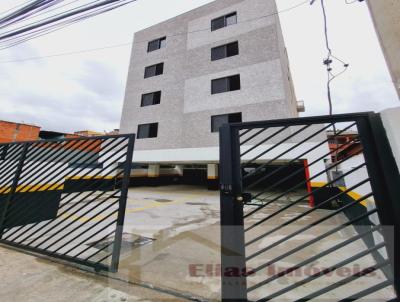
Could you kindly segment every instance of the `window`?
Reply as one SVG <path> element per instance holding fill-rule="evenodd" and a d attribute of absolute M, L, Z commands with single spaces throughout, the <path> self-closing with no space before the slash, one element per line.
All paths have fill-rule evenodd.
<path fill-rule="evenodd" d="M 237 13 L 235 12 L 230 14 L 211 20 L 211 31 L 214 31 L 219 29 L 225 27 L 232 25 L 237 24 Z"/>
<path fill-rule="evenodd" d="M 235 76 L 231 76 L 223 78 L 212 80 L 211 86 L 211 93 L 214 94 L 238 90 L 240 90 L 241 86 L 240 81 L 240 75 L 233 75 Z"/>
<path fill-rule="evenodd" d="M 233 114 L 228 114 L 212 116 L 211 119 L 211 132 L 218 132 L 220 127 L 225 124 L 232 123 L 242 122 L 242 113 L 231 113 Z"/>
<path fill-rule="evenodd" d="M 148 50 L 146 51 L 150 52 L 163 48 L 166 46 L 166 37 L 163 37 L 149 42 L 148 45 Z"/>
<path fill-rule="evenodd" d="M 157 64 L 154 64 L 156 65 L 149 66 L 145 68 L 145 72 L 144 77 L 147 78 L 157 76 L 163 74 L 164 64 L 165 63 L 161 63 Z"/>
<path fill-rule="evenodd" d="M 148 94 L 143 94 L 141 100 L 141 107 L 149 106 L 154 105 L 160 104 L 161 96 L 161 91 L 156 91 L 158 92 L 146 93 Z"/>
<path fill-rule="evenodd" d="M 149 124 L 144 124 L 138 125 L 137 138 L 138 139 L 153 138 L 157 137 L 158 131 L 158 123 L 151 123 Z"/>
<path fill-rule="evenodd" d="M 239 54 L 239 49 L 238 42 L 234 42 L 228 44 L 216 47 L 211 49 L 211 60 L 213 61 L 222 59 L 228 57 L 234 56 Z"/>

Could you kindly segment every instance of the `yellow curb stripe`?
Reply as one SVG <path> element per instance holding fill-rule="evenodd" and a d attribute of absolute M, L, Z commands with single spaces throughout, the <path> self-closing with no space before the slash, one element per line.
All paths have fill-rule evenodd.
<path fill-rule="evenodd" d="M 356 200 L 361 199 L 363 196 L 356 192 L 352 191 L 345 193 L 353 199 Z M 311 186 L 314 187 L 322 187 L 328 184 L 325 182 L 311 182 Z M 369 200 L 367 199 L 364 200 L 359 203 L 365 207 L 367 207 Z M 340 186 L 339 189 L 343 192 L 347 190 L 347 187 Z"/>
<path fill-rule="evenodd" d="M 101 179 L 105 179 L 109 180 L 115 178 L 114 176 L 83 176 L 68 176 L 64 179 L 71 180 L 84 180 Z"/>

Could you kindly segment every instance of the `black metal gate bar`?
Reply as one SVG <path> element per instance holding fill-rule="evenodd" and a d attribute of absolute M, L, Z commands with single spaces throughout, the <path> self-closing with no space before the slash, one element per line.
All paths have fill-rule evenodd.
<path fill-rule="evenodd" d="M 3 206 L 3 210 L 1 215 L 0 224 L 0 241 L 1 239 L 3 234 L 4 228 L 3 226 L 9 206 L 14 196 L 17 189 L 18 183 L 26 157 L 26 154 L 28 149 L 28 145 L 26 143 L 23 147 L 15 174 L 13 182 L 11 186 L 10 191 Z"/>
<path fill-rule="evenodd" d="M 0 217 L 1 243 L 7 245 L 95 268 L 97 270 L 117 271 L 119 260 L 129 180 L 131 170 L 135 135 L 106 136 L 39 141 L 19 143 L 0 144 Z M 103 241 L 107 243 L 104 248 Z"/>
<path fill-rule="evenodd" d="M 14 218 L 13 216 L 17 215 L 19 219 L 24 219 L 29 215 L 31 210 L 35 207 L 35 203 L 31 203 L 25 210 L 26 210 L 23 216 L 22 214 L 15 211 L 17 210 L 7 212 L 7 214 L 10 218 Z M 56 170 L 54 168 L 48 170 L 44 173 L 40 175 L 39 179 L 31 180 L 37 183 L 44 181 L 50 174 Z M 69 156 L 64 154 L 61 158 L 57 153 L 56 149 L 53 154 L 58 155 L 53 158 L 44 158 L 39 160 L 47 160 L 49 159 L 56 162 L 65 160 Z M 70 169 L 66 167 L 60 171 L 57 171 L 58 176 L 53 179 L 54 183 L 64 179 L 63 173 Z M 36 170 L 28 169 L 29 176 L 36 177 L 34 176 L 37 172 Z M 47 184 L 46 183 L 39 186 L 36 190 L 38 191 L 46 188 Z M 25 226 L 23 225 L 17 229 L 13 229 L 14 233 L 16 233 Z M 63 184 L 60 184 L 52 189 L 61 189 L 63 186 Z M 21 185 L 21 192 L 30 185 Z M 74 143 L 68 147 L 77 147 L 76 142 L 72 142 Z M 83 154 L 76 160 L 82 159 L 85 155 Z M 25 177 L 18 179 L 21 181 L 25 180 L 26 175 Z M 40 168 L 40 166 L 36 164 L 35 168 Z M 82 170 L 81 168 L 77 173 L 81 172 Z M 10 234 L 6 238 L 10 237 Z M 64 196 L 60 201 L 63 200 Z M 75 170 L 71 171 L 72 172 Z"/>
<path fill-rule="evenodd" d="M 221 255 L 222 285 L 221 290 L 222 298 L 226 301 L 233 299 L 236 301 L 246 301 L 247 291 L 246 275 L 240 274 L 234 278 L 226 278 L 224 273 L 232 268 L 238 269 L 241 273 L 246 267 L 244 232 L 242 200 L 240 195 L 242 191 L 240 173 L 240 150 L 238 142 L 238 131 L 229 127 L 222 127 L 220 130 L 220 176 L 221 190 L 220 194 L 221 220 Z"/>
<path fill-rule="evenodd" d="M 400 251 L 400 205 L 399 201 L 400 195 L 400 187 L 399 168 L 396 163 L 381 119 L 378 114 L 369 113 L 367 118 L 359 122 L 360 138 L 366 150 L 365 157 L 368 163 L 367 168 L 370 174 L 375 176 L 371 178 L 371 182 L 374 189 L 374 193 L 379 197 L 376 202 L 379 218 L 383 225 L 394 226 L 393 230 L 384 229 L 385 237 L 389 238 L 392 237 L 392 240 L 387 240 L 389 257 L 394 274 L 394 285 L 399 296 L 400 294 L 400 263 L 399 259 Z"/>
<path fill-rule="evenodd" d="M 339 296 L 343 291 L 342 287 L 359 279 L 365 280 L 349 291 L 346 302 L 372 295 L 384 294 L 380 290 L 385 289 L 384 296 L 393 301 L 391 295 L 398 297 L 400 284 L 398 259 L 399 249 L 399 227 L 400 207 L 397 201 L 400 194 L 400 177 L 379 115 L 372 113 L 351 114 L 231 124 L 220 127 L 221 236 L 222 272 L 222 301 L 266 301 L 284 298 L 286 294 L 302 296 L 298 301 L 307 301 L 323 295 L 334 294 Z M 270 286 L 273 282 L 321 259 L 354 245 L 356 241 L 359 250 L 338 261 L 322 271 L 277 290 Z M 260 279 L 256 274 L 269 267 L 330 237 L 343 230 L 354 231 L 355 235 L 346 238 L 328 248 L 317 253 L 310 251 L 295 265 L 269 277 Z M 308 288 L 309 294 L 298 294 L 296 290 L 318 279 L 326 278 L 330 273 L 361 259 L 366 267 L 361 271 L 318 289 Z M 298 244 L 286 251 L 282 244 L 291 242 L 297 236 L 311 231 L 317 235 L 309 241 Z M 257 247 L 254 243 L 267 238 L 279 231 L 285 236 L 266 246 Z M 379 272 L 386 280 L 368 285 L 365 281 L 370 272 Z M 317 220 L 297 225 L 294 232 L 285 233 L 286 229 L 304 218 L 315 219 L 312 215 L 317 215 Z M 321 233 L 327 222 L 340 218 L 342 222 Z M 307 201 L 311 209 L 299 211 L 299 206 Z M 294 217 L 286 219 L 279 218 L 287 213 Z M 342 142 L 341 134 L 351 136 Z M 301 194 L 294 199 L 289 194 Z M 290 213 L 295 206 L 296 216 Z M 330 129 L 330 138 L 324 133 Z M 255 259 L 257 264 L 248 264 Z M 237 274 L 231 274 L 233 268 Z"/>
<path fill-rule="evenodd" d="M 130 181 L 130 174 L 132 167 L 132 161 L 134 149 L 134 143 L 128 144 L 127 155 L 126 157 L 131 160 L 128 162 L 126 161 L 123 166 L 123 170 L 124 174 L 123 175 L 120 201 L 119 210 L 118 208 L 117 227 L 115 237 L 117 242 L 122 242 L 123 228 L 125 216 L 125 212 L 128 195 L 128 189 Z M 121 248 L 121 244 L 113 245 L 113 256 L 111 266 L 111 271 L 117 271 L 118 269 Z"/>
<path fill-rule="evenodd" d="M 67 172 L 69 168 L 65 168 L 60 171 L 56 172 L 62 175 L 56 178 L 56 181 L 60 181 L 64 178 L 62 173 Z M 70 207 L 65 212 L 70 210 L 81 202 L 83 202 L 86 197 L 90 196 L 89 192 L 85 197 L 81 198 L 78 203 L 75 203 Z M 64 195 L 60 200 L 60 202 L 71 196 L 74 192 L 73 191 L 65 194 Z M 77 185 L 76 189 L 83 190 L 84 190 L 86 185 L 83 181 L 81 184 Z M 75 174 L 78 174 L 84 171 L 84 166 L 82 169 L 82 167 L 78 169 L 75 169 L 71 172 L 76 171 Z M 93 169 L 80 176 L 83 178 L 91 174 L 91 172 L 95 169 Z M 99 171 L 92 175 L 90 176 L 95 177 L 100 176 L 101 172 L 99 169 Z M 59 184 L 53 189 L 61 189 L 63 185 Z M 96 184 L 101 184 L 101 180 L 96 180 L 93 185 Z M 14 233 L 18 232 L 20 229 L 24 227 L 25 226 L 21 226 L 21 227 L 15 230 L 14 229 Z M 42 185 L 37 189 L 39 190 L 45 187 L 47 185 Z M 59 211 L 65 205 L 69 204 L 65 203 L 59 207 Z M 30 227 L 28 230 L 29 230 L 36 226 L 39 222 Z M 125 156 L 125 155 L 122 154 L 117 160 L 118 160 Z M 29 211 L 33 206 L 32 204 L 27 211 L 29 215 Z M 115 172 L 118 168 L 114 168 L 111 172 Z M 112 163 L 105 167 L 106 168 L 107 168 L 113 164 L 114 163 Z M 98 197 L 99 197 L 107 192 L 105 191 Z M 77 160 L 82 159 L 81 155 Z M 77 161 L 74 161 L 73 164 L 77 164 Z M 79 209 L 79 210 L 83 209 L 84 205 Z M 116 178 L 118 179 L 119 175 L 118 173 Z M 64 213 L 57 215 L 60 216 L 65 213 L 63 212 Z M 8 213 L 8 215 L 14 214 L 12 213 Z M 121 147 L 118 151 L 117 152 L 121 151 Z M 107 144 L 105 144 L 105 146 L 110 146 Z M 76 215 L 76 212 L 72 213 Z M 51 221 L 47 222 L 51 224 Z M 26 239 L 22 239 L 21 241 L 22 241 Z M 10 237 L 10 235 L 7 237 L 6 238 Z M 58 157 L 57 160 L 59 160 Z"/>
<path fill-rule="evenodd" d="M 70 168 L 66 167 L 60 171 L 56 171 L 58 175 L 53 181 L 57 182 L 64 179 L 64 173 L 68 172 L 78 174 L 82 172 L 85 168 L 73 169 L 72 171 L 68 171 Z M 27 207 L 25 215 L 21 217 L 21 213 L 15 213 L 11 211 L 7 213 L 8 216 L 15 215 L 19 215 L 19 218 L 25 218 L 30 212 L 35 205 L 32 203 Z M 60 202 L 74 193 L 70 192 L 63 196 L 60 200 Z M 57 190 L 63 188 L 63 183 L 62 183 L 52 188 Z M 83 154 L 73 161 L 72 164 L 76 164 L 79 160 L 83 158 Z M 59 158 L 58 156 L 52 160 L 59 161 L 64 160 L 66 157 Z M 44 184 L 38 187 L 37 190 L 43 189 L 48 185 Z M 39 180 L 35 180 L 38 184 L 46 178 L 42 176 Z M 24 227 L 23 225 L 17 229 L 13 230 L 14 234 Z M 88 171 L 80 177 L 85 177 L 91 173 L 91 171 Z M 95 177 L 100 174 L 100 171 L 91 176 Z M 39 223 L 39 222 L 28 228 L 31 229 Z M 79 186 L 83 187 L 86 185 L 83 183 Z M 13 234 L 6 236 L 6 239 L 12 235 Z M 58 208 L 60 209 L 64 206 L 62 205 Z M 91 157 L 85 159 L 93 159 Z M 105 146 L 109 146 L 106 143 Z M 24 185 L 22 189 L 25 189 Z M 83 199 L 79 200 L 83 202 Z M 73 146 L 76 147 L 75 143 Z M 74 205 L 79 204 L 78 202 Z M 23 241 L 24 239 L 20 240 Z M 93 145 L 88 145 L 91 146 Z"/>

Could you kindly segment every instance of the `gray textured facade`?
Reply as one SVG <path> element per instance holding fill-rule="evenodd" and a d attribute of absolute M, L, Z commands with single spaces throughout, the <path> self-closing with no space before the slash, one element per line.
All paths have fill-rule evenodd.
<path fill-rule="evenodd" d="M 218 146 L 218 133 L 211 133 L 211 116 L 222 114 L 242 112 L 242 121 L 265 120 L 298 116 L 297 104 L 291 79 L 288 61 L 279 21 L 275 0 L 218 0 L 141 31 L 135 34 L 120 128 L 122 133 L 137 133 L 138 124 L 158 123 L 158 133 L 156 138 L 137 139 L 135 150 L 154 150 L 214 147 Z M 215 94 L 211 94 L 211 80 L 220 78 L 240 74 L 240 90 Z M 211 48 L 238 41 L 239 54 L 234 56 L 211 62 Z M 211 20 L 232 13 L 237 12 L 237 23 L 211 32 Z M 142 94 L 161 90 L 161 102 L 156 105 L 141 107 Z M 164 62 L 164 74 L 144 79 L 145 67 Z M 148 53 L 148 42 L 166 36 L 166 47 Z"/>

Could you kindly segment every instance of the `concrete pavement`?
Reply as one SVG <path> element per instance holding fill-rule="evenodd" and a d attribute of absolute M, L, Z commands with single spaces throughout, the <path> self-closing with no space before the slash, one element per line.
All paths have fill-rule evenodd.
<path fill-rule="evenodd" d="M 0 288 L 0 300 L 6 302 L 63 302 L 67 301 L 82 302 L 113 302 L 160 301 L 188 301 L 188 299 L 181 298 L 176 296 L 150 289 L 86 272 L 76 268 L 56 262 L 30 255 L 11 249 L 0 246 L 0 273 L 1 277 Z"/>
<path fill-rule="evenodd" d="M 170 186 L 154 188 L 133 188 L 129 191 L 119 272 L 115 274 L 101 273 L 103 277 L 85 273 L 70 267 L 2 248 L 0 272 L 5 280 L 0 286 L 0 296 L 15 300 L 4 301 L 69 301 L 76 296 L 72 301 L 119 301 L 113 298 L 125 298 L 129 301 L 180 301 L 185 300 L 216 301 L 220 300 L 220 285 L 219 268 L 220 260 L 219 193 L 197 187 L 183 186 Z M 358 240 L 345 247 L 315 261 L 293 274 L 274 280 L 267 285 L 251 292 L 250 297 L 256 300 L 307 277 L 316 270 L 323 269 L 365 249 L 363 240 Z M 342 242 L 356 234 L 353 226 L 349 227 L 309 246 L 298 252 L 277 262 L 268 269 L 248 278 L 249 286 L 254 285 L 272 276 L 278 270 L 290 268 L 314 255 Z M 249 266 L 254 268 L 290 250 L 347 221 L 345 216 L 341 214 L 333 217 L 317 228 L 313 228 L 294 237 L 275 248 L 248 262 Z M 249 255 L 289 235 L 295 231 L 331 213 L 329 210 L 318 210 L 304 216 L 295 223 L 289 225 L 248 247 L 247 254 Z M 269 222 L 245 234 L 248 241 L 310 209 L 305 201 L 274 217 Z M 359 282 L 353 282 L 342 287 L 340 291 L 332 291 L 323 297 L 328 301 L 337 301 L 341 297 L 358 290 L 381 282 L 385 277 L 379 271 Z M 301 286 L 291 293 L 289 301 L 304 296 L 318 288 L 332 284 L 345 277 L 341 271 Z M 293 192 L 262 210 L 245 222 L 250 225 L 275 212 L 297 198 L 299 193 Z M 345 267 L 345 274 L 353 273 L 355 269 L 364 268 L 374 264 L 374 259 L 368 255 Z M 390 289 L 385 289 L 372 296 L 373 301 L 380 301 L 393 295 Z M 162 289 L 164 292 L 150 290 L 151 288 Z M 41 295 L 45 298 L 51 300 L 40 300 Z M 134 286 L 139 284 L 146 288 Z M 283 301 L 279 298 L 272 301 Z"/>

